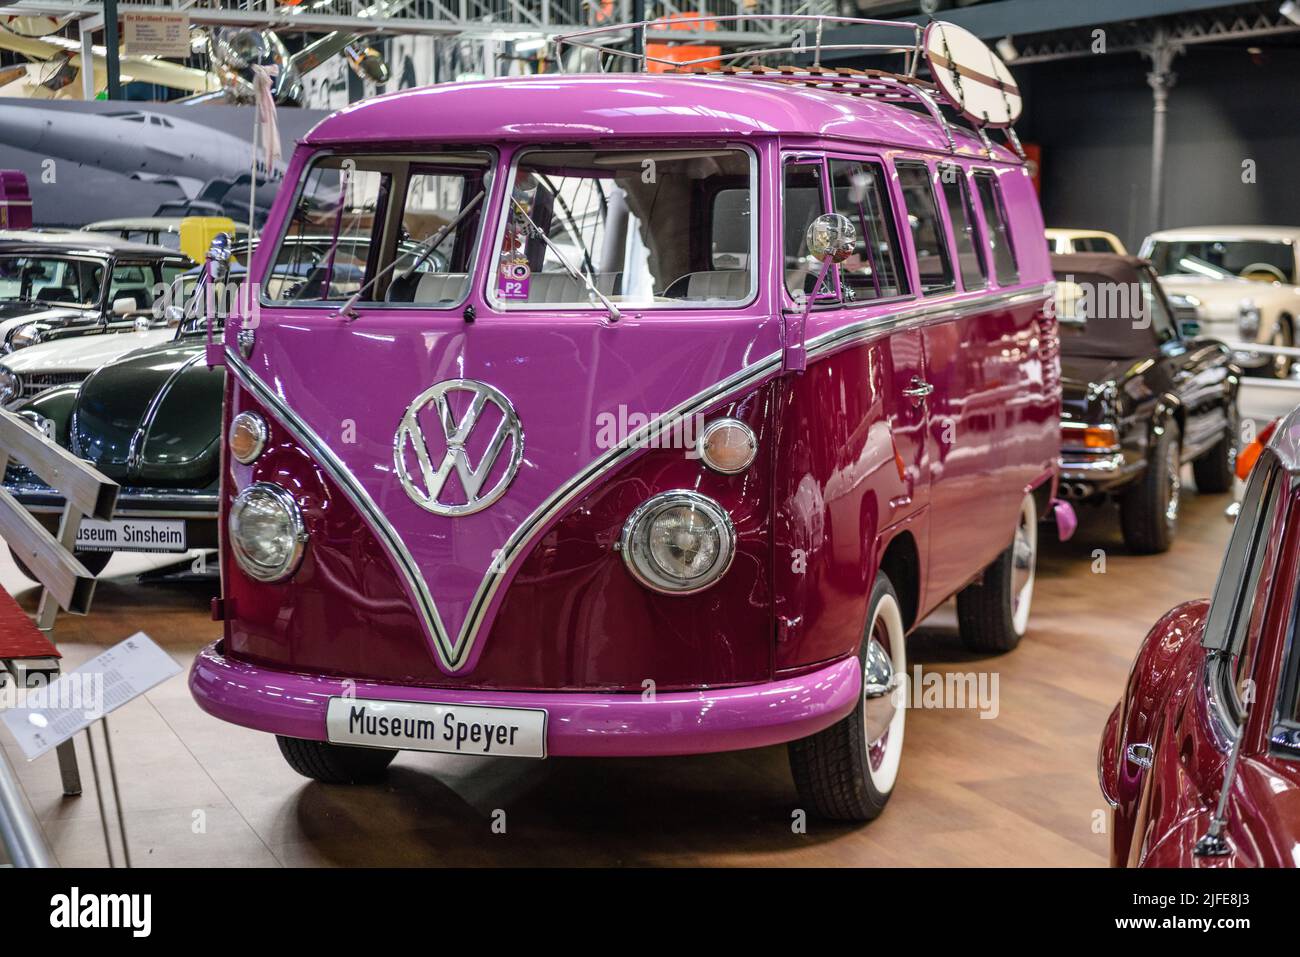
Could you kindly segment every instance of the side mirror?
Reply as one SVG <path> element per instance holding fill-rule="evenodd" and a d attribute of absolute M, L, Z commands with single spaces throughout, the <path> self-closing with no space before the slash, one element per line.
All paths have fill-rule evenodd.
<path fill-rule="evenodd" d="M 805 236 L 807 247 L 813 256 L 824 263 L 837 263 L 842 262 L 851 256 L 856 248 L 857 230 L 853 223 L 846 216 L 835 213 L 828 213 L 817 217 L 808 227 Z"/>
<path fill-rule="evenodd" d="M 126 316 L 138 311 L 138 305 L 134 296 L 128 296 L 115 299 L 112 304 L 112 311 L 115 316 Z"/>

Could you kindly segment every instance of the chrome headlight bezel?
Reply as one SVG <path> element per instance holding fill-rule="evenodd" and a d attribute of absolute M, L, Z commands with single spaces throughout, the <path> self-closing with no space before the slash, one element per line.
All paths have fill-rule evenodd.
<path fill-rule="evenodd" d="M 657 494 L 640 505 L 629 515 L 623 526 L 619 547 L 624 563 L 632 577 L 649 590 L 668 595 L 690 595 L 706 590 L 722 578 L 731 566 L 736 550 L 736 532 L 730 516 L 722 506 L 711 498 L 690 490 L 680 489 Z M 666 510 L 686 506 L 706 517 L 718 533 L 718 552 L 714 561 L 704 573 L 689 579 L 674 575 L 657 562 L 650 551 L 648 539 L 655 522 Z"/>
<path fill-rule="evenodd" d="M 30 323 L 15 330 L 8 340 L 11 351 L 15 351 L 38 344 L 43 340 L 43 331 L 36 323 Z"/>
<path fill-rule="evenodd" d="M 309 537 L 299 507 L 290 492 L 277 484 L 266 482 L 255 482 L 239 492 L 231 504 L 227 520 L 227 535 L 231 550 L 240 568 L 253 579 L 266 583 L 282 581 L 295 573 L 300 565 L 305 552 Z M 270 567 L 253 560 L 243 546 L 237 523 L 252 497 L 260 495 L 269 497 L 288 517 L 292 541 L 285 560 L 276 566 Z"/>
<path fill-rule="evenodd" d="M 21 377 L 6 366 L 0 364 L 0 406 L 7 405 L 22 395 L 22 384 Z"/>

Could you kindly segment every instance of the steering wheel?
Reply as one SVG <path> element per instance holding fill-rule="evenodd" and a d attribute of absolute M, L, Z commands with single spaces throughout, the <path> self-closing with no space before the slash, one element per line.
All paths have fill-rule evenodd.
<path fill-rule="evenodd" d="M 1246 266 L 1238 274 L 1240 278 L 1255 281 L 1286 283 L 1287 279 L 1286 275 L 1278 268 L 1269 263 L 1257 262 Z"/>

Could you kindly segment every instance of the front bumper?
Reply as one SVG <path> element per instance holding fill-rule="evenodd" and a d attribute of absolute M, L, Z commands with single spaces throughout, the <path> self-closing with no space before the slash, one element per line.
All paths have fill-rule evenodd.
<path fill-rule="evenodd" d="M 217 718 L 258 730 L 303 739 L 326 740 L 326 713 L 330 698 L 348 695 L 369 699 L 489 707 L 544 709 L 547 713 L 546 754 L 552 756 L 618 757 L 678 755 L 729 751 L 772 745 L 803 738 L 832 725 L 852 711 L 862 690 L 859 660 L 848 657 L 809 673 L 754 685 L 687 692 L 660 693 L 648 701 L 641 694 L 448 690 L 358 681 L 268 668 L 224 655 L 219 641 L 201 651 L 190 672 L 189 688 L 201 708 Z"/>

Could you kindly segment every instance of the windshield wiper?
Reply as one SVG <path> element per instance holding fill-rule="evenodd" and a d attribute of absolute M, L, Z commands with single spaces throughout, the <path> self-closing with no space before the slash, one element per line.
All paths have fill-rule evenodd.
<path fill-rule="evenodd" d="M 560 249 L 535 222 L 522 204 L 516 199 L 512 198 L 512 202 L 519 213 L 526 221 L 536 236 L 554 253 L 561 264 L 571 276 L 584 284 L 592 297 L 598 299 L 606 309 L 611 322 L 616 322 L 622 317 L 619 309 L 596 285 L 588 275 L 575 268 Z"/>
<path fill-rule="evenodd" d="M 485 190 L 480 190 L 455 218 L 417 246 L 425 250 L 396 280 L 400 282 L 406 280 L 428 259 L 447 236 L 479 205 L 485 194 Z M 355 307 L 362 297 L 382 278 L 394 269 L 400 261 L 400 257 L 395 255 L 393 261 L 364 284 L 340 307 L 337 316 L 344 321 L 351 322 L 357 318 Z"/>

